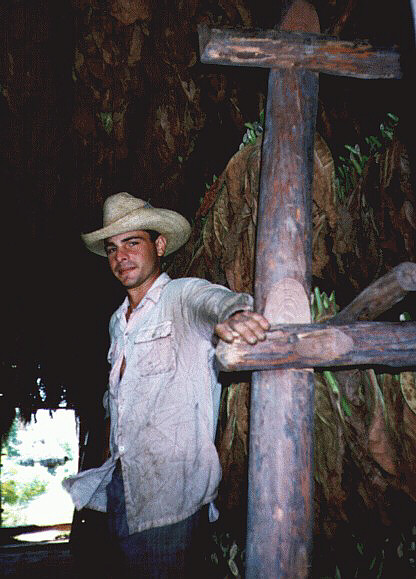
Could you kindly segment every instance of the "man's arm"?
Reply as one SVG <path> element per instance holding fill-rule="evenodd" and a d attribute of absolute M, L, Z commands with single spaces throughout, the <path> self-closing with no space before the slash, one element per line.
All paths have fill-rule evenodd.
<path fill-rule="evenodd" d="M 266 331 L 270 328 L 270 324 L 266 318 L 260 314 L 250 311 L 240 311 L 231 316 L 223 322 L 216 325 L 214 330 L 216 335 L 223 340 L 230 343 L 236 338 L 239 337 L 250 344 L 255 344 L 258 340 L 263 341 L 266 337 Z"/>

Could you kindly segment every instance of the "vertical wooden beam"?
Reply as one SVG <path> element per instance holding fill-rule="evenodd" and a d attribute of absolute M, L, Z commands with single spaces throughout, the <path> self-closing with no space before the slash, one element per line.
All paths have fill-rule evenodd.
<path fill-rule="evenodd" d="M 246 575 L 248 579 L 272 577 L 296 578 L 307 577 L 310 563 L 311 541 L 313 522 L 312 502 L 313 496 L 313 430 L 314 386 L 312 370 L 278 370 L 253 373 L 251 396 L 249 464 L 249 489 L 246 558 Z M 306 323 L 310 321 L 309 300 L 311 277 L 311 199 L 313 168 L 313 153 L 318 91 L 318 75 L 307 70 L 282 70 L 272 69 L 269 78 L 265 133 L 263 143 L 257 237 L 255 287 L 256 311 L 263 312 L 274 323 Z M 290 28 L 294 30 L 292 10 Z M 294 2 L 297 8 L 306 2 Z"/>

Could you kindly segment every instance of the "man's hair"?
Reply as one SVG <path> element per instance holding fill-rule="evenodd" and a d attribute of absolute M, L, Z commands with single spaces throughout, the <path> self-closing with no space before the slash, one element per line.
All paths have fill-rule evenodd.
<path fill-rule="evenodd" d="M 146 230 L 148 229 L 144 230 L 148 233 L 152 242 L 155 242 L 156 240 L 160 235 L 160 233 L 154 230 Z"/>

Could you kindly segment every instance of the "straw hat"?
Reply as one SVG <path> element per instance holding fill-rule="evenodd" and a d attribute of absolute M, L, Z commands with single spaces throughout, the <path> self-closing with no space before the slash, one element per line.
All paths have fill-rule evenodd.
<path fill-rule="evenodd" d="M 118 234 L 136 230 L 155 230 L 166 238 L 167 242 L 165 255 L 170 254 L 187 242 L 191 232 L 191 228 L 187 220 L 177 212 L 171 210 L 155 208 L 148 203 L 125 192 L 120 192 L 107 198 L 103 207 L 103 228 L 90 233 L 82 234 L 82 239 L 89 250 L 101 256 L 106 256 L 104 245 L 104 240 Z"/>

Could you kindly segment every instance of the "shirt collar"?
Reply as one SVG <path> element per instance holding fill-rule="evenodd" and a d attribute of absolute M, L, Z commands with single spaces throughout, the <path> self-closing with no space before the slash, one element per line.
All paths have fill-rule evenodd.
<path fill-rule="evenodd" d="M 159 276 L 152 285 L 149 289 L 145 295 L 133 311 L 136 311 L 145 301 L 150 300 L 155 304 L 159 301 L 161 293 L 163 289 L 171 279 L 167 273 L 163 272 Z M 125 316 L 129 305 L 128 297 L 126 297 L 121 305 L 118 310 L 116 314 L 118 318 Z"/>
<path fill-rule="evenodd" d="M 142 301 L 149 299 L 155 303 L 159 301 L 162 290 L 171 279 L 167 273 L 161 273 L 159 277 L 155 281 L 144 296 Z"/>

